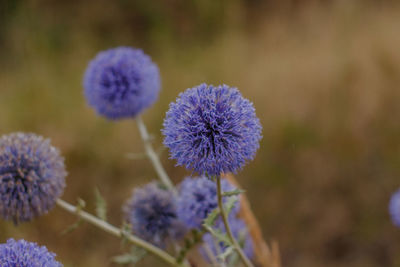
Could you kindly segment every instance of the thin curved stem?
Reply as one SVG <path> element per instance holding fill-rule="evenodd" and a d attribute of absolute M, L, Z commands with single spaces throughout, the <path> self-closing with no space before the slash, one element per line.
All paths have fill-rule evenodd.
<path fill-rule="evenodd" d="M 246 256 L 238 243 L 234 237 L 231 230 L 228 222 L 227 215 L 224 209 L 223 204 L 222 197 L 221 182 L 221 178 L 219 175 L 216 179 L 217 186 L 217 190 L 218 204 L 220 211 L 228 237 L 230 240 L 235 250 L 236 250 L 245 266 L 249 267 L 253 267 L 253 265 L 249 259 Z"/>
<path fill-rule="evenodd" d="M 110 234 L 120 238 L 124 237 L 130 242 L 135 245 L 142 248 L 156 256 L 163 261 L 171 266 L 178 267 L 189 267 L 189 265 L 184 262 L 182 263 L 178 263 L 175 258 L 159 248 L 135 236 L 125 232 L 118 228 L 101 219 L 74 206 L 63 200 L 59 199 L 56 202 L 58 206 L 62 208 L 68 212 L 74 214 L 83 220 L 101 229 Z"/>
<path fill-rule="evenodd" d="M 157 153 L 155 151 L 151 143 L 150 136 L 144 123 L 140 115 L 136 117 L 136 121 L 138 126 L 141 138 L 143 140 L 145 151 L 148 157 L 152 163 L 161 181 L 167 188 L 175 193 L 177 193 L 175 188 L 168 175 L 162 165 Z"/>

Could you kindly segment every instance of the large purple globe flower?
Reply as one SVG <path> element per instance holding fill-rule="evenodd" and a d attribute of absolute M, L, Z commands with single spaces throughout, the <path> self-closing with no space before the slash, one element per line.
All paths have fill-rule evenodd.
<path fill-rule="evenodd" d="M 175 103 L 171 103 L 165 119 L 163 133 L 165 137 L 164 143 L 170 150 L 171 158 L 177 159 L 177 165 L 182 165 L 201 174 L 205 174 L 213 176 L 223 173 L 234 172 L 241 168 L 248 161 L 253 159 L 261 138 L 261 126 L 259 120 L 256 116 L 254 107 L 250 101 L 242 97 L 239 91 L 226 85 L 215 87 L 211 85 L 202 84 L 196 87 L 187 90 L 179 95 Z"/>
<path fill-rule="evenodd" d="M 128 47 L 119 47 L 100 52 L 89 64 L 85 73 L 84 80 L 85 95 L 88 103 L 101 115 L 113 120 L 134 117 L 153 104 L 158 97 L 160 86 L 160 80 L 159 71 L 157 65 L 153 63 L 150 57 L 141 50 Z"/>
<path fill-rule="evenodd" d="M 178 204 L 178 216 L 181 221 L 183 221 L 188 228 L 193 228 L 200 229 L 204 220 L 214 209 L 218 207 L 217 192 L 217 187 L 215 182 L 205 177 L 186 177 L 180 185 Z M 228 192 L 237 189 L 225 179 L 221 179 L 222 192 Z M 236 216 L 239 210 L 239 202 L 236 202 L 234 207 L 229 216 Z M 228 197 L 223 197 L 223 202 L 225 203 Z M 238 196 L 230 196 L 234 198 Z"/>
<path fill-rule="evenodd" d="M 0 266 L 3 267 L 62 267 L 63 265 L 55 260 L 55 254 L 48 251 L 46 247 L 42 246 L 39 246 L 35 243 L 28 242 L 24 240 L 15 241 L 14 239 L 10 239 L 5 243 L 0 245 Z"/>
<path fill-rule="evenodd" d="M 133 232 L 140 237 L 156 245 L 161 247 L 165 246 L 167 240 L 174 240 L 183 236 L 185 229 L 182 223 L 178 220 L 176 202 L 176 196 L 171 192 L 160 187 L 157 183 L 153 182 L 141 188 L 137 188 L 134 190 L 132 195 L 123 208 L 126 220 L 132 225 Z"/>
<path fill-rule="evenodd" d="M 242 220 L 238 218 L 233 217 L 229 219 L 229 224 L 233 235 L 238 242 L 241 247 L 247 258 L 252 259 L 254 254 L 253 241 L 251 237 L 248 232 L 247 226 Z M 210 249 L 213 256 L 216 257 L 224 252 L 228 246 L 222 242 L 216 244 L 215 239 L 210 233 L 206 233 L 203 237 L 203 241 L 208 247 Z M 200 251 L 203 256 L 207 261 L 211 261 L 210 256 L 202 247 Z M 226 231 L 223 223 L 220 222 L 217 229 L 226 234 Z"/>
<path fill-rule="evenodd" d="M 55 202 L 61 195 L 64 189 L 66 172 L 64 164 L 64 160 L 60 155 L 58 150 L 51 145 L 49 140 L 34 134 L 14 133 L 9 135 L 5 135 L 0 138 L 0 217 L 7 220 L 13 220 L 15 224 L 19 222 L 30 221 L 35 217 L 46 213 L 54 206 Z"/>
<path fill-rule="evenodd" d="M 394 193 L 391 198 L 389 205 L 389 211 L 394 225 L 400 227 L 400 189 Z"/>

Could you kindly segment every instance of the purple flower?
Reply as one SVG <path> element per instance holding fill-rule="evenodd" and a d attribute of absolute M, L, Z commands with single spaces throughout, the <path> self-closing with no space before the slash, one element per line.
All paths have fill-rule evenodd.
<path fill-rule="evenodd" d="M 233 218 L 229 218 L 229 224 L 233 235 L 238 242 L 246 256 L 250 259 L 252 259 L 254 253 L 253 244 L 253 240 L 249 234 L 245 223 L 240 219 L 232 217 Z M 203 237 L 203 242 L 207 245 L 214 257 L 216 257 L 225 251 L 228 246 L 222 242 L 216 242 L 214 237 L 210 233 L 206 233 Z M 210 261 L 209 256 L 203 248 L 201 248 L 200 251 L 204 258 L 208 261 Z M 217 228 L 224 233 L 226 232 L 225 228 L 222 222 L 220 222 Z"/>
<path fill-rule="evenodd" d="M 58 150 L 51 145 L 49 140 L 34 134 L 18 133 L 14 133 L 9 135 L 5 135 L 0 138 L 0 215 L 3 219 L 12 220 L 16 223 L 20 222 L 29 221 L 35 217 L 47 213 L 54 206 L 56 199 L 60 197 L 64 189 L 66 172 L 64 164 L 64 160 L 60 155 Z"/>
<path fill-rule="evenodd" d="M 0 266 L 3 267 L 59 267 L 64 266 L 55 260 L 55 254 L 48 251 L 46 247 L 42 246 L 41 247 L 34 243 L 28 242 L 24 240 L 15 241 L 14 239 L 9 239 L 6 243 L 0 244 Z"/>
<path fill-rule="evenodd" d="M 204 177 L 194 177 L 196 178 L 186 177 L 180 185 L 180 191 L 178 201 L 178 216 L 181 221 L 183 221 L 188 228 L 195 228 L 200 229 L 204 220 L 214 209 L 218 207 L 216 183 L 209 179 Z M 237 189 L 225 179 L 221 179 L 222 192 L 228 192 Z M 229 215 L 235 217 L 239 210 L 239 202 L 237 202 Z M 226 203 L 227 197 L 224 197 L 222 202 Z M 237 197 L 236 195 L 231 197 Z"/>
<path fill-rule="evenodd" d="M 165 137 L 164 143 L 170 150 L 171 158 L 177 159 L 177 165 L 182 165 L 201 174 L 205 174 L 213 176 L 223 173 L 234 172 L 243 167 L 246 162 L 253 159 L 261 138 L 261 126 L 251 102 L 243 97 L 237 89 L 224 85 L 216 87 L 210 85 L 203 84 L 187 90 L 179 95 L 175 103 L 171 103 L 165 119 L 163 133 Z"/>
<path fill-rule="evenodd" d="M 141 188 L 136 188 L 133 192 L 132 197 L 128 200 L 123 209 L 126 219 L 132 226 L 133 232 L 140 237 L 156 245 L 163 247 L 168 239 L 172 240 L 177 239 L 183 236 L 185 230 L 183 224 L 178 219 L 176 211 L 176 197 L 172 192 L 161 188 L 157 183 L 153 182 Z"/>
<path fill-rule="evenodd" d="M 128 47 L 119 47 L 100 52 L 89 64 L 85 73 L 84 80 L 85 95 L 88 103 L 101 115 L 113 120 L 134 117 L 153 104 L 158 97 L 160 86 L 160 82 L 159 71 L 157 65 L 153 63 L 150 57 L 141 50 Z"/>
<path fill-rule="evenodd" d="M 399 227 L 400 227 L 400 189 L 394 193 L 391 198 L 389 205 L 389 210 L 393 223 L 394 224 Z"/>

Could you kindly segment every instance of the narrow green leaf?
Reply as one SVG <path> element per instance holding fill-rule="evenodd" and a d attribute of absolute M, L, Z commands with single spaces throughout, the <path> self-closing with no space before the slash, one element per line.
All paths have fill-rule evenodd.
<path fill-rule="evenodd" d="M 77 200 L 78 203 L 77 208 L 78 210 L 82 210 L 86 205 L 86 203 L 83 199 L 79 198 Z"/>
<path fill-rule="evenodd" d="M 123 223 L 120 230 L 121 230 L 121 244 L 123 248 L 127 243 L 128 241 L 127 236 L 130 232 L 131 234 L 131 225 L 125 222 L 123 222 Z"/>
<path fill-rule="evenodd" d="M 223 253 L 219 255 L 218 254 L 218 258 L 222 260 L 224 263 L 228 256 L 230 256 L 234 251 L 234 250 L 233 246 L 228 246 L 230 247 L 227 247 Z"/>
<path fill-rule="evenodd" d="M 61 233 L 61 235 L 65 235 L 71 232 L 76 229 L 82 224 L 83 221 L 80 217 L 75 223 L 69 226 L 64 230 Z M 83 199 L 79 198 L 77 200 L 78 204 L 76 206 L 76 212 L 78 213 L 86 206 L 86 202 Z"/>
<path fill-rule="evenodd" d="M 95 188 L 95 193 L 96 213 L 99 218 L 105 221 L 106 221 L 107 217 L 107 204 L 105 200 L 98 189 L 99 188 Z"/>
<path fill-rule="evenodd" d="M 230 246 L 232 245 L 229 238 L 226 233 L 221 232 L 219 229 L 213 229 L 212 227 L 206 226 L 204 224 L 204 226 L 208 232 L 209 232 L 216 238 L 218 242 L 222 242 L 226 245 Z"/>
<path fill-rule="evenodd" d="M 211 211 L 208 215 L 206 219 L 204 219 L 203 224 L 207 226 L 211 227 L 213 226 L 215 221 L 220 213 L 219 208 L 214 209 L 212 212 Z"/>
<path fill-rule="evenodd" d="M 133 246 L 131 250 L 132 263 L 135 264 L 141 260 L 147 255 L 147 251 L 139 247 L 135 246 Z"/>
<path fill-rule="evenodd" d="M 224 208 L 226 211 L 228 217 L 234 207 L 236 203 L 238 200 L 238 198 L 236 197 L 229 197 L 225 204 L 224 203 Z"/>
<path fill-rule="evenodd" d="M 139 262 L 145 256 L 147 252 L 143 249 L 136 247 L 132 247 L 131 252 L 116 256 L 112 258 L 112 261 L 115 263 L 121 264 L 122 265 L 133 264 L 133 265 Z"/>
<path fill-rule="evenodd" d="M 225 192 L 223 192 L 222 195 L 223 197 L 236 196 L 241 194 L 242 193 L 246 192 L 245 190 L 241 189 L 234 189 L 236 190 Z"/>
<path fill-rule="evenodd" d="M 112 258 L 112 260 L 114 263 L 123 264 L 128 264 L 132 263 L 132 258 L 130 254 L 128 253 L 120 255 L 119 255 Z"/>
<path fill-rule="evenodd" d="M 65 235 L 73 231 L 79 227 L 82 223 L 83 222 L 82 219 L 78 219 L 75 223 L 69 226 L 64 230 L 61 233 L 61 235 Z"/>
<path fill-rule="evenodd" d="M 215 221 L 219 215 L 220 213 L 219 208 L 217 208 L 208 214 L 208 215 L 206 219 L 204 219 L 203 224 L 204 225 L 211 227 L 213 226 Z M 233 208 L 235 204 L 238 200 L 238 198 L 236 197 L 230 196 L 232 197 L 229 197 L 224 205 L 224 207 L 227 213 L 227 215 L 229 215 Z"/>

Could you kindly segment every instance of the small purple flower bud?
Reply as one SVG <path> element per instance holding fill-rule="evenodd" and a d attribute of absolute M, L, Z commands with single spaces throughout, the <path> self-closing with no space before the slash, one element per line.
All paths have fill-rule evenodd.
<path fill-rule="evenodd" d="M 135 188 L 132 195 L 123 208 L 126 220 L 132 225 L 132 229 L 134 233 L 145 240 L 150 242 L 158 246 L 162 247 L 166 245 L 166 241 L 178 239 L 183 236 L 185 230 L 183 224 L 178 220 L 177 213 L 176 197 L 172 192 L 160 187 L 157 183 L 153 182 L 144 186 L 143 188 Z"/>
<path fill-rule="evenodd" d="M 180 192 L 178 200 L 178 216 L 185 224 L 189 228 L 193 228 L 200 229 L 204 220 L 212 211 L 218 207 L 217 192 L 217 187 L 215 182 L 205 177 L 186 177 L 180 185 Z M 226 179 L 222 179 L 221 182 L 222 192 L 228 192 L 237 189 L 232 185 Z M 236 216 L 239 210 L 239 202 L 236 202 L 233 209 L 229 215 L 232 216 Z M 223 197 L 223 202 L 227 202 L 227 197 Z M 234 198 L 238 196 L 230 196 Z"/>
<path fill-rule="evenodd" d="M 84 75 L 84 91 L 88 104 L 95 109 L 97 113 L 111 120 L 115 120 L 134 117 L 153 104 L 157 100 L 160 89 L 160 79 L 158 67 L 151 59 L 148 55 L 144 54 L 142 50 L 128 47 L 118 47 L 100 52 L 89 64 Z"/>
<path fill-rule="evenodd" d="M 51 146 L 50 141 L 34 134 L 20 133 L 12 133 L 14 134 L 5 135 L 0 138 L 0 217 L 6 220 L 13 220 L 16 224 L 20 222 L 29 221 L 36 217 L 46 213 L 54 206 L 55 202 L 62 194 L 65 186 L 65 182 L 66 172 L 63 158 L 55 147 Z"/>

